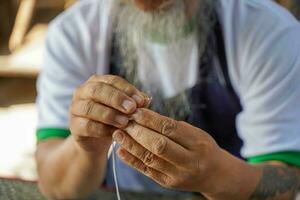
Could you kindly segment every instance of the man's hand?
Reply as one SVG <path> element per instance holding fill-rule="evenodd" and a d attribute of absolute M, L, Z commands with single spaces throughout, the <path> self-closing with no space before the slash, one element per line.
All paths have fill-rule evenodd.
<path fill-rule="evenodd" d="M 143 107 L 147 102 L 147 97 L 133 86 L 123 79 L 119 77 L 110 75 L 105 75 L 103 76 L 92 76 L 87 82 L 77 89 L 74 95 L 70 111 L 70 127 L 72 135 L 76 142 L 80 147 L 89 152 L 98 152 L 108 148 L 111 143 L 111 134 L 118 128 L 123 128 L 127 126 L 129 120 L 128 115 L 134 113 L 138 107 Z"/>
<path fill-rule="evenodd" d="M 113 139 L 122 146 L 118 151 L 118 155 L 125 163 L 139 171 L 163 186 L 168 188 L 202 193 L 206 197 L 211 200 L 242 200 L 246 199 L 265 200 L 279 200 L 292 199 L 299 186 L 300 182 L 297 176 L 296 170 L 287 167 L 268 165 L 265 167 L 250 165 L 243 161 L 231 155 L 219 147 L 210 135 L 201 130 L 186 123 L 177 121 L 160 115 L 147 109 L 138 109 L 133 116 L 133 122 L 130 122 L 124 131 L 118 130 L 114 132 Z"/>
<path fill-rule="evenodd" d="M 140 92 L 133 86 L 123 79 L 116 76 L 107 75 L 105 76 L 93 76 L 75 92 L 70 110 L 70 127 L 72 135 L 66 139 L 49 139 L 39 143 L 36 155 L 39 177 L 39 186 L 44 195 L 51 199 L 72 199 L 85 198 L 93 192 L 104 181 L 107 165 L 107 153 L 112 140 L 111 135 L 116 128 L 124 128 L 128 122 L 128 115 L 134 113 L 138 107 L 143 107 L 148 105 L 149 101 L 146 95 Z"/>
<path fill-rule="evenodd" d="M 139 109 L 133 116 L 134 121 L 125 129 L 128 134 L 119 130 L 114 133 L 113 138 L 122 146 L 118 151 L 119 157 L 126 163 L 157 182 L 164 187 L 196 192 L 206 191 L 212 186 L 208 180 L 212 179 L 219 167 L 219 160 L 222 152 L 216 143 L 207 133 L 184 122 L 180 122 L 160 115 L 147 109 Z"/>

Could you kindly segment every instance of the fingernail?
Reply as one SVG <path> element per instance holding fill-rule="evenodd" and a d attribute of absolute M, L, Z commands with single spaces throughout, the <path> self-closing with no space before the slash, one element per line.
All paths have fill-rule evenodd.
<path fill-rule="evenodd" d="M 140 105 L 142 105 L 144 102 L 144 98 L 142 98 L 142 97 L 135 94 L 135 95 L 132 96 L 133 99 Z"/>
<path fill-rule="evenodd" d="M 149 108 L 150 105 L 152 101 L 152 98 L 151 98 L 147 100 L 144 106 L 145 108 Z"/>
<path fill-rule="evenodd" d="M 147 94 L 143 92 L 140 93 L 144 96 L 144 99 L 148 100 L 152 100 L 151 99 L 150 95 Z"/>
<path fill-rule="evenodd" d="M 118 144 L 122 144 L 124 136 L 123 135 L 120 131 L 116 131 L 113 135 L 114 142 L 115 140 Z"/>
<path fill-rule="evenodd" d="M 151 97 L 147 94 L 146 93 L 142 93 L 144 97 L 145 101 L 144 103 L 144 107 L 147 107 L 145 108 L 149 107 L 150 103 L 151 105 L 152 98 L 153 97 Z"/>
<path fill-rule="evenodd" d="M 136 104 L 134 102 L 127 100 L 125 100 L 122 105 L 125 110 L 129 111 L 129 112 L 134 110 L 136 108 Z"/>
<path fill-rule="evenodd" d="M 115 121 L 121 125 L 125 125 L 124 126 L 128 124 L 129 120 L 128 118 L 124 116 L 118 115 L 117 117 L 116 115 Z"/>

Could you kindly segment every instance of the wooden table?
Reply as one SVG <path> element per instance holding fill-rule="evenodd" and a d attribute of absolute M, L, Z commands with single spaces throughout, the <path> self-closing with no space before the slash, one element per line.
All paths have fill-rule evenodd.
<path fill-rule="evenodd" d="M 26 182 L 18 180 L 6 179 L 0 179 L 0 199 L 3 200 L 45 200 L 45 199 L 38 190 L 36 183 L 32 182 Z M 190 198 L 174 196 L 166 196 L 157 194 L 133 193 L 122 193 L 122 199 L 127 200 L 205 200 L 200 197 L 190 197 Z M 105 190 L 99 190 L 89 198 L 87 199 L 92 200 L 116 200 L 116 193 Z"/>

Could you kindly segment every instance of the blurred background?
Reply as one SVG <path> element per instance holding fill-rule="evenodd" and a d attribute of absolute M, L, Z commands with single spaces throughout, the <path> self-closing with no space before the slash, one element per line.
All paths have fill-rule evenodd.
<path fill-rule="evenodd" d="M 0 98 L 0 177 L 19 178 L 29 180 L 36 180 L 36 173 L 34 159 L 34 154 L 36 142 L 35 137 L 35 128 L 37 118 L 35 104 L 36 92 L 35 85 L 37 77 L 42 65 L 42 55 L 44 43 L 44 37 L 49 22 L 60 13 L 74 4 L 75 0 L 0 0 Z"/>
<path fill-rule="evenodd" d="M 48 23 L 56 16 L 74 4 L 76 0 L 0 0 L 0 99 L 0 177 L 20 178 L 27 180 L 37 180 L 34 158 L 34 153 L 36 144 L 35 133 L 36 120 L 37 120 L 35 103 L 36 91 L 35 86 L 36 80 L 42 65 L 42 55 L 44 43 L 44 37 L 47 30 Z M 300 0 L 279 0 L 277 1 L 292 11 L 296 16 L 300 17 Z"/>

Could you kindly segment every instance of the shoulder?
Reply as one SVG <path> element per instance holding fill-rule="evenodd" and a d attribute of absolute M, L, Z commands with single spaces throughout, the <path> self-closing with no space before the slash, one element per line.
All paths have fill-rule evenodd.
<path fill-rule="evenodd" d="M 295 109 L 299 107 L 300 89 L 299 79 L 300 75 L 300 23 L 286 10 L 270 0 L 220 0 L 218 6 L 218 15 L 220 19 L 224 35 L 226 50 L 226 54 L 228 61 L 228 69 L 231 81 L 240 98 L 244 110 L 237 116 L 237 125 L 239 133 L 244 142 L 242 153 L 246 157 L 277 152 L 292 151 L 299 151 L 300 139 L 291 140 L 291 138 L 299 138 L 299 129 L 300 109 Z"/>
<path fill-rule="evenodd" d="M 102 1 L 94 0 L 82 0 L 84 1 L 79 1 L 69 9 L 59 15 L 50 23 L 49 28 L 48 34 L 57 34 L 57 33 L 61 34 L 63 33 L 69 36 L 76 35 L 80 35 L 95 32 L 99 28 L 100 10 L 102 9 L 103 5 Z"/>
<path fill-rule="evenodd" d="M 72 7 L 58 16 L 50 23 L 46 38 L 46 46 L 45 53 L 46 51 L 45 66 L 47 63 L 47 59 L 55 60 L 57 62 L 63 62 L 65 63 L 76 62 L 78 66 L 80 62 L 82 66 L 92 68 L 94 71 L 99 69 L 99 73 L 104 73 L 104 65 L 98 66 L 100 57 L 104 58 L 101 60 L 106 60 L 106 51 L 110 40 L 106 38 L 110 32 L 111 26 L 110 19 L 112 4 L 113 1 L 109 0 L 80 0 Z"/>
<path fill-rule="evenodd" d="M 255 22 L 259 22 L 258 19 L 265 21 L 276 21 L 280 23 L 292 24 L 297 22 L 296 18 L 292 14 L 272 0 L 248 0 L 244 1 L 236 0 L 217 0 L 217 11 L 223 22 L 227 22 L 229 20 L 233 22 L 244 22 L 248 21 Z"/>
<path fill-rule="evenodd" d="M 272 37 L 276 36 L 279 38 L 284 38 L 292 31 L 299 30 L 300 24 L 293 15 L 281 6 L 270 0 L 248 0 L 244 1 L 236 0 L 219 0 L 217 6 L 217 12 L 223 30 L 226 46 L 232 47 L 231 49 L 241 50 L 237 48 L 241 46 L 247 49 L 254 47 L 261 46 L 264 42 L 269 42 Z"/>
<path fill-rule="evenodd" d="M 293 67 L 295 67 L 295 60 L 299 57 L 300 39 L 300 24 L 288 11 L 270 0 L 248 0 L 244 1 L 236 0 L 219 0 L 217 6 L 218 15 L 223 30 L 227 57 L 229 66 L 228 66 L 233 84 L 238 93 L 242 93 L 242 86 L 247 85 L 253 85 L 253 79 L 258 80 L 258 74 L 263 70 L 271 72 L 275 77 L 279 78 L 281 74 L 284 74 Z"/>
<path fill-rule="evenodd" d="M 57 27 L 61 26 L 72 25 L 82 23 L 79 25 L 83 25 L 85 24 L 87 25 L 98 20 L 99 20 L 99 15 L 102 5 L 101 1 L 95 0 L 82 0 L 84 1 L 79 1 L 74 5 L 70 8 L 56 17 L 50 24 L 50 27 L 57 26 Z M 72 27 L 75 28 L 79 26 L 77 26 Z"/>
<path fill-rule="evenodd" d="M 57 51 L 56 54 L 59 54 L 60 51 L 62 55 L 68 54 L 68 58 L 61 58 L 61 60 L 71 59 L 72 60 L 77 60 L 83 63 L 99 73 L 106 73 L 106 69 L 108 61 L 109 47 L 111 40 L 110 35 L 111 37 L 113 23 L 112 23 L 114 15 L 113 9 L 115 5 L 112 0 L 82 0 L 53 20 L 50 24 L 46 39 L 46 53 Z"/>
<path fill-rule="evenodd" d="M 287 34 L 292 30 L 299 29 L 300 24 L 292 14 L 282 7 L 273 1 L 269 0 L 248 0 L 244 1 L 236 0 L 219 0 L 217 6 L 217 12 L 224 34 L 226 46 L 227 45 L 231 47 L 245 46 L 250 48 L 254 46 L 260 46 L 263 41 L 267 42 L 271 36 L 278 35 L 281 37 L 284 37 L 286 32 Z"/>

